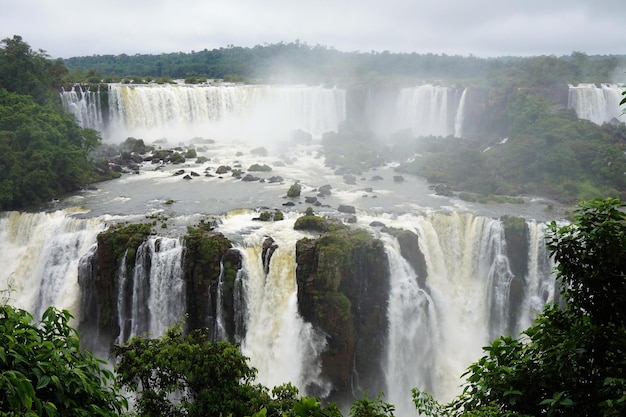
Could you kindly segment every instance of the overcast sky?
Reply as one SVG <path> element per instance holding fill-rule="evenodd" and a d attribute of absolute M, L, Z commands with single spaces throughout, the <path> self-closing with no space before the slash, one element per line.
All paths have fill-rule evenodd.
<path fill-rule="evenodd" d="M 231 45 L 248 47 L 270 43 L 300 41 L 312 45 L 320 44 L 344 51 L 412 52 L 487 57 L 491 56 L 568 55 L 574 50 L 590 54 L 626 54 L 626 2 L 622 0 L 262 0 L 0 0 L 0 40 L 18 34 L 34 49 L 43 49 L 53 58 L 91 55 L 184 52 L 224 47 Z"/>

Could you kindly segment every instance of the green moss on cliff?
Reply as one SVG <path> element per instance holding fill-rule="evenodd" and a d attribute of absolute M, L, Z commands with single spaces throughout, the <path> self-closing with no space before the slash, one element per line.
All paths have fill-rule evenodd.
<path fill-rule="evenodd" d="M 117 266 L 125 252 L 126 254 L 126 268 L 131 269 L 135 262 L 136 251 L 140 245 L 152 232 L 152 223 L 139 223 L 141 224 L 119 225 L 114 225 L 105 231 L 100 233 L 97 238 L 99 249 L 103 246 L 108 247 L 112 255 L 111 260 Z"/>

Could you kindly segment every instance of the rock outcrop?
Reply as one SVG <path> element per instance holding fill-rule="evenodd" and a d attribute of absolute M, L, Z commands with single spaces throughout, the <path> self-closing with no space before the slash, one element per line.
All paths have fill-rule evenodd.
<path fill-rule="evenodd" d="M 336 227 L 314 240 L 306 238 L 298 241 L 296 247 L 298 298 L 299 311 L 302 317 L 327 335 L 327 349 L 322 355 L 322 377 L 332 382 L 333 390 L 327 400 L 339 403 L 349 403 L 363 394 L 363 386 L 374 392 L 384 389 L 384 378 L 382 364 L 387 328 L 387 304 L 389 289 L 388 273 L 389 269 L 383 243 L 360 229 L 352 229 L 345 227 Z"/>

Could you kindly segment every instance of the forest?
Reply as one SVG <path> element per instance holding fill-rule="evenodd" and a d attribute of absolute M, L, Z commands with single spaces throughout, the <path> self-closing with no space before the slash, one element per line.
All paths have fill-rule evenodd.
<path fill-rule="evenodd" d="M 43 51 L 35 51 L 18 36 L 0 41 L 0 210 L 29 207 L 57 198 L 66 193 L 77 190 L 89 183 L 110 177 L 103 171 L 98 173 L 89 153 L 101 144 L 100 132 L 89 129 L 80 129 L 73 116 L 64 111 L 58 97 L 58 92 L 68 71 L 63 62 L 50 60 Z"/>
<path fill-rule="evenodd" d="M 63 61 L 69 70 L 74 81 L 97 83 L 103 80 L 107 82 L 125 80 L 191 79 L 204 78 L 254 82 L 296 82 L 347 86 L 370 85 L 380 83 L 391 84 L 446 80 L 450 82 L 473 82 L 538 86 L 546 86 L 565 81 L 570 83 L 589 82 L 607 82 L 623 75 L 614 73 L 619 66 L 624 64 L 626 56 L 589 56 L 582 52 L 574 52 L 569 56 L 558 57 L 554 56 L 485 58 L 431 54 L 376 52 L 365 53 L 355 52 L 343 52 L 321 45 L 312 46 L 299 41 L 295 42 L 259 45 L 249 48 L 239 47 L 232 45 L 219 49 L 152 55 L 98 55 L 70 58 Z"/>

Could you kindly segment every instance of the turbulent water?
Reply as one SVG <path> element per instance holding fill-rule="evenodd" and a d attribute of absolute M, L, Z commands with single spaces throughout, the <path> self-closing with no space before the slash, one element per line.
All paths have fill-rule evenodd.
<path fill-rule="evenodd" d="M 505 332 L 516 333 L 527 327 L 544 305 L 555 297 L 552 266 L 543 241 L 544 221 L 552 216 L 542 201 L 529 201 L 525 204 L 474 205 L 452 198 L 436 196 L 418 177 L 406 176 L 404 183 L 393 181 L 393 165 L 364 173 L 355 186 L 324 166 L 317 143 L 285 147 L 277 130 L 300 128 L 316 135 L 336 129 L 346 117 L 345 90 L 319 87 L 215 86 L 109 86 L 110 107 L 100 126 L 94 112 L 86 111 L 95 93 L 77 89 L 61 94 L 66 107 L 79 117 L 83 126 L 100 127 L 110 135 L 183 139 L 215 133 L 217 141 L 198 153 L 210 162 L 158 167 L 145 163 L 140 171 L 62 199 L 38 213 L 0 212 L 0 287 L 2 298 L 37 315 L 50 305 L 68 309 L 78 318 L 94 312 L 81 310 L 81 301 L 90 294 L 81 294 L 78 284 L 80 270 L 88 274 L 98 233 L 117 222 L 145 221 L 147 215 L 164 217 L 168 227 L 145 241 L 137 252 L 133 277 L 126 276 L 125 267 L 118 272 L 121 340 L 143 332 L 158 335 L 182 318 L 186 299 L 182 271 L 183 235 L 186 227 L 210 215 L 242 255 L 243 265 L 237 276 L 241 286 L 235 313 L 242 324 L 237 336 L 244 353 L 259 371 L 258 382 L 272 386 L 291 381 L 305 393 L 313 386 L 317 395 L 329 392 L 331 388 L 320 376 L 320 357 L 326 346 L 326 337 L 298 314 L 295 272 L 295 244 L 298 239 L 317 235 L 293 230 L 294 221 L 309 206 L 298 199 L 294 208 L 283 206 L 289 186 L 299 180 L 304 196 L 315 196 L 320 185 L 332 184 L 332 195 L 320 199 L 324 205 L 313 209 L 319 214 L 343 218 L 336 209 L 340 203 L 356 206 L 356 227 L 362 227 L 384 242 L 389 269 L 388 324 L 379 331 L 386 334 L 385 372 L 386 400 L 396 404 L 399 417 L 415 413 L 410 397 L 410 388 L 426 389 L 445 401 L 459 393 L 460 376 L 491 338 Z M 462 135 L 464 91 L 429 87 L 404 90 L 397 100 L 407 113 L 395 119 L 396 126 L 419 129 L 422 134 Z M 528 232 L 527 274 L 521 278 L 520 306 L 514 313 L 508 303 L 513 279 L 501 215 L 514 213 L 525 218 Z M 239 165 L 244 171 L 253 163 L 271 165 L 272 173 L 254 173 L 264 178 L 278 174 L 285 179 L 279 183 L 245 183 L 232 177 L 199 176 L 187 181 L 172 174 L 177 170 L 211 172 L 220 164 Z M 419 277 L 402 255 L 398 240 L 369 225 L 375 221 L 418 234 L 420 250 L 426 262 L 427 277 Z M 267 223 L 253 220 L 261 207 L 283 209 L 284 221 Z M 270 235 L 279 246 L 267 266 L 261 256 L 263 240 Z M 271 151 L 267 156 L 250 153 L 256 143 L 241 137 L 257 134 Z M 98 346 L 99 335 L 87 333 L 85 343 Z M 412 101 L 431 100 L 422 108 Z M 219 338 L 220 308 L 215 318 Z M 227 137 L 220 141 L 220 128 Z"/>

